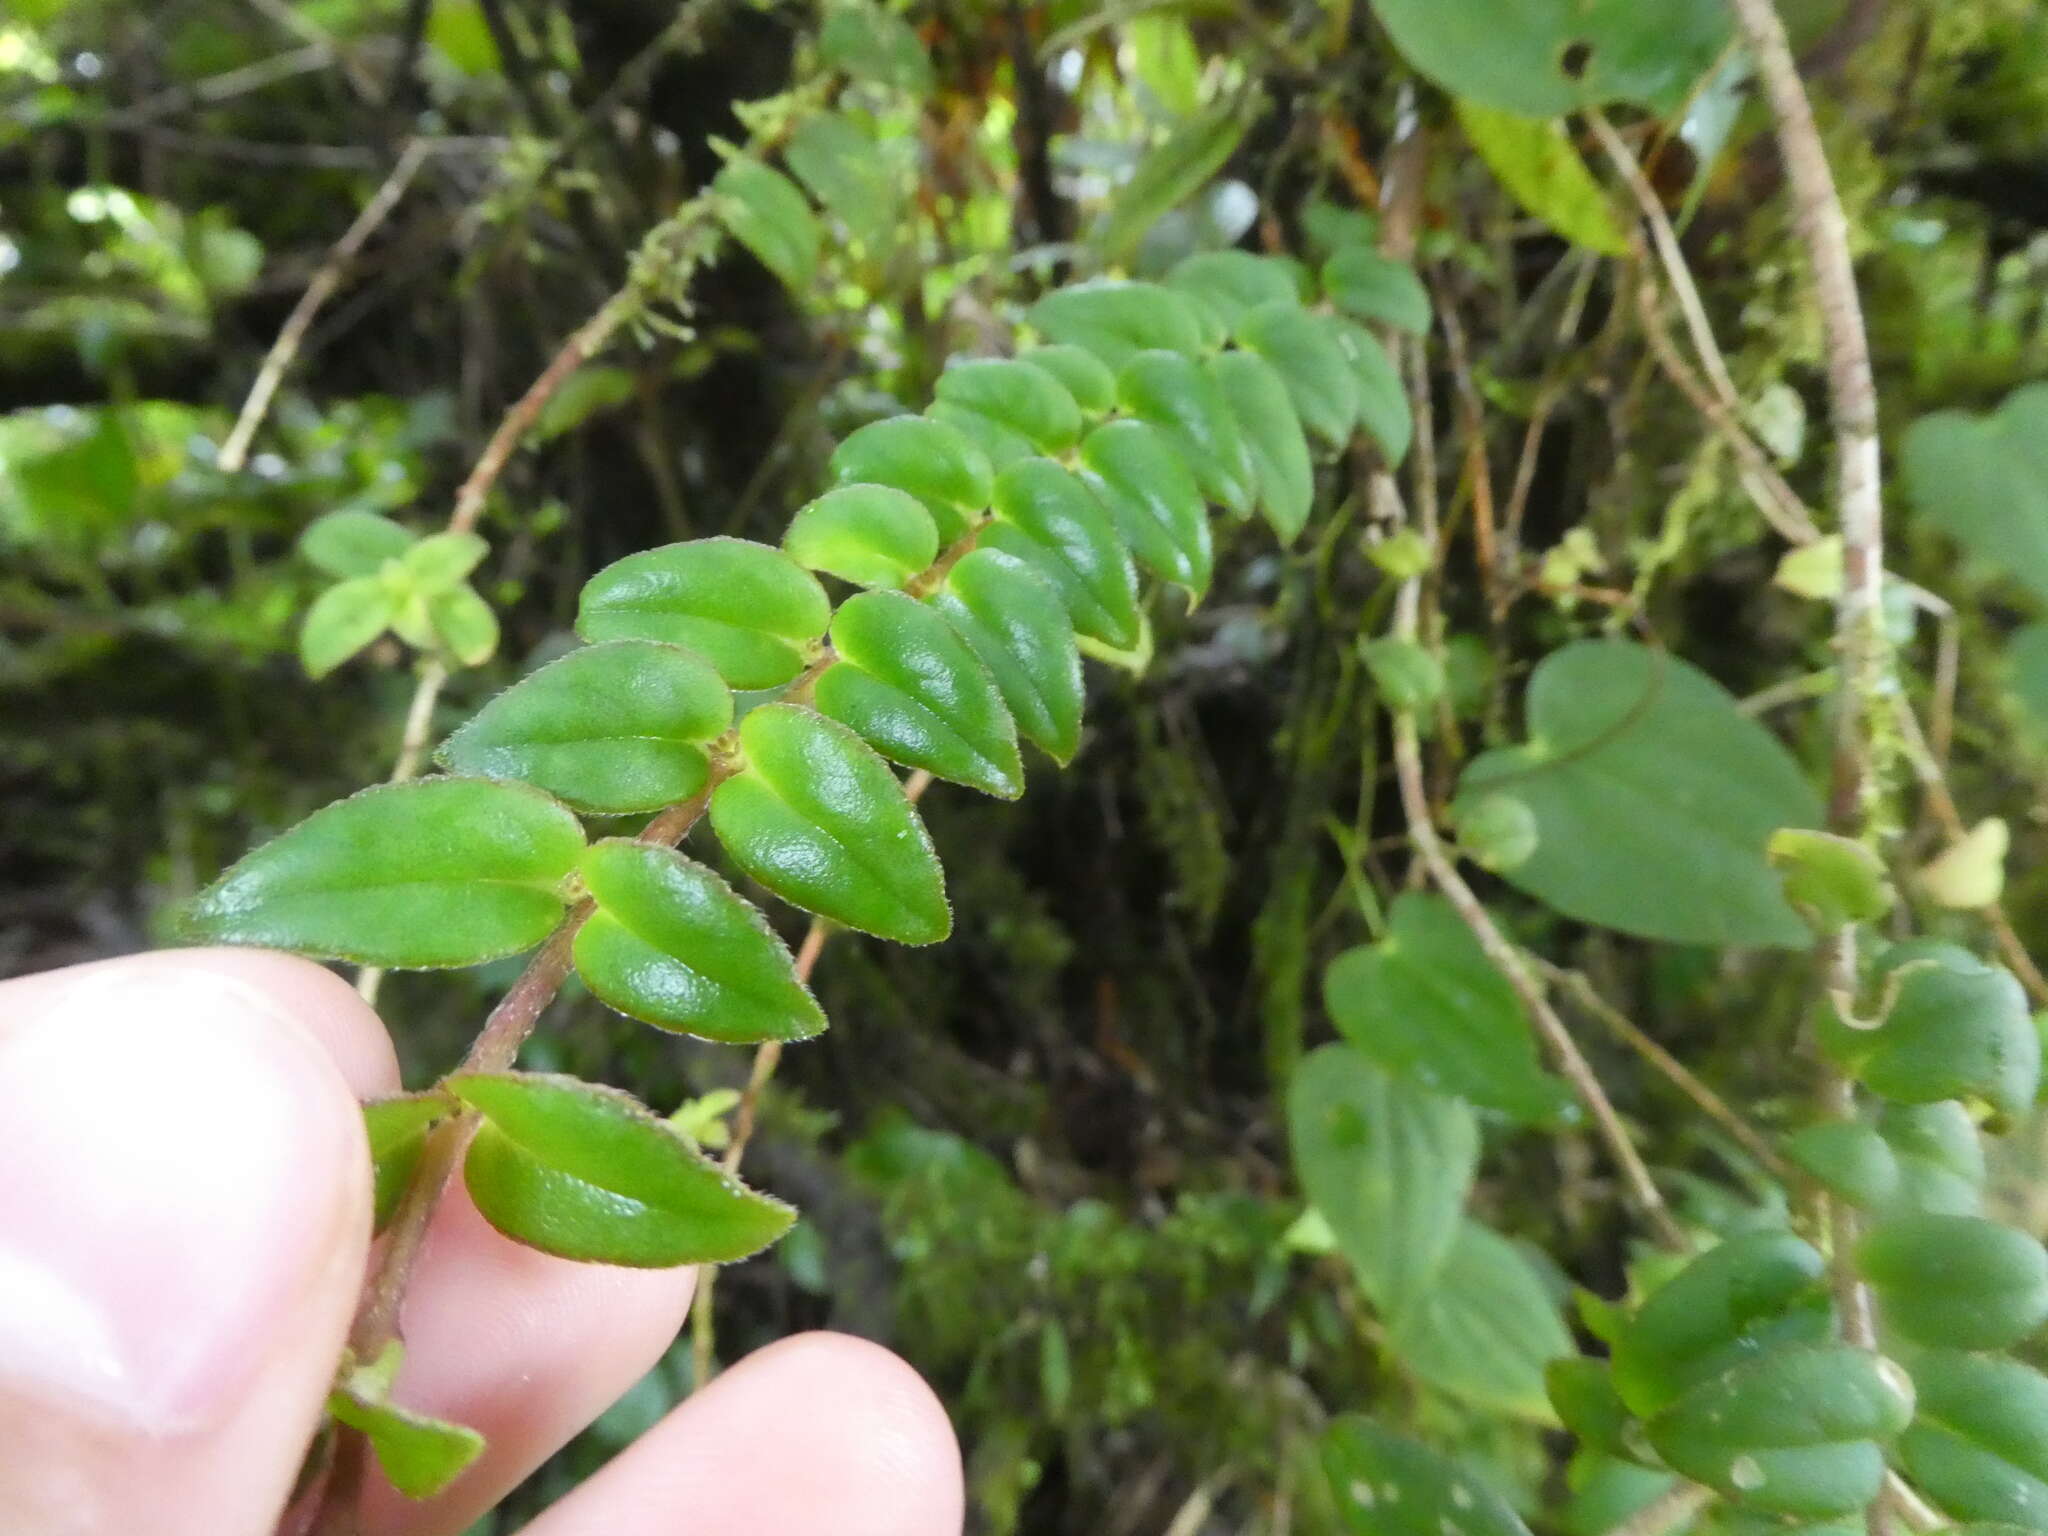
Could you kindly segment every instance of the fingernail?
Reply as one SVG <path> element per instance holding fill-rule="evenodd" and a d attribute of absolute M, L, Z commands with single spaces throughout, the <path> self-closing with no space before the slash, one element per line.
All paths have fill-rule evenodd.
<path fill-rule="evenodd" d="M 204 1429 L 222 1419 L 260 1366 L 263 1343 L 287 1325 L 281 1315 L 315 1266 L 327 1261 L 352 1188 L 348 1159 L 362 1159 L 360 1126 L 328 1060 L 257 993 L 215 975 L 157 967 L 133 974 L 97 969 L 46 1000 L 33 1017 L 0 1021 L 0 1394 L 22 1395 L 161 1435 Z"/>

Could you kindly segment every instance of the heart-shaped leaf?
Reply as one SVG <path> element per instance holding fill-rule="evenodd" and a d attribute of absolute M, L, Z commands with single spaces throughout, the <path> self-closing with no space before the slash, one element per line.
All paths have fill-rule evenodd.
<path fill-rule="evenodd" d="M 1008 800 L 1023 793 L 1023 773 L 1015 724 L 987 668 L 941 614 L 901 593 L 875 591 L 852 598 L 835 614 L 830 638 L 841 659 L 818 677 L 815 695 L 817 711 L 848 726 L 888 759 Z"/>
<path fill-rule="evenodd" d="M 2048 1252 L 2030 1235 L 1980 1217 L 1919 1213 L 1899 1215 L 1872 1229 L 1855 1250 L 1858 1269 L 1877 1294 L 1886 1324 L 1906 1339 L 1929 1346 L 1968 1349 L 2003 1349 L 2015 1344 L 2048 1320 Z"/>
<path fill-rule="evenodd" d="M 1059 762 L 1068 762 L 1078 748 L 1084 701 L 1083 683 L 1075 632 L 1057 590 L 1027 562 L 993 549 L 978 548 L 959 561 L 930 600 L 988 669 L 1022 737 L 1032 741 Z"/>
<path fill-rule="evenodd" d="M 1264 358 L 1281 378 L 1302 425 L 1335 447 L 1348 443 L 1358 416 L 1357 380 L 1350 358 L 1332 333 L 1327 317 L 1312 315 L 1291 298 L 1259 306 L 1242 314 L 1235 326 L 1237 343 Z"/>
<path fill-rule="evenodd" d="M 398 968 L 463 967 L 528 949 L 545 938 L 564 912 L 563 886 L 584 846 L 583 832 L 573 813 L 552 799 L 523 785 L 468 778 L 438 778 L 375 787 L 326 807 L 247 855 L 183 910 L 180 927 L 193 941 L 275 947 L 319 958 Z"/>
<path fill-rule="evenodd" d="M 1144 422 L 1122 419 L 1097 427 L 1081 444 L 1078 474 L 1109 513 L 1118 532 L 1141 564 L 1163 579 L 1180 584 L 1198 598 L 1207 590 L 1213 567 L 1213 549 L 1206 507 L 1199 488 L 1169 437 Z"/>
<path fill-rule="evenodd" d="M 1449 903 L 1437 896 L 1410 892 L 1396 899 L 1385 939 L 1341 954 L 1324 973 L 1324 997 L 1332 1020 L 1352 1043 L 1391 1073 L 1533 1124 L 1555 1124 L 1571 1116 L 1575 1101 L 1567 1086 L 1543 1070 L 1516 994 Z"/>
<path fill-rule="evenodd" d="M 1080 405 L 1057 378 L 1029 361 L 982 359 L 954 363 L 943 372 L 933 388 L 937 400 L 988 417 L 1023 437 L 1037 453 L 1057 455 L 1073 445 L 1083 429 Z"/>
<path fill-rule="evenodd" d="M 1026 315 L 1028 323 L 1052 342 L 1075 345 L 1095 355 L 1112 371 L 1119 372 L 1141 351 L 1156 349 L 1193 355 L 1202 349 L 1203 325 L 1187 300 L 1169 289 L 1152 283 L 1105 280 L 1065 286 L 1040 298 Z"/>
<path fill-rule="evenodd" d="M 1554 1423 L 1544 1376 L 1549 1364 L 1573 1353 L 1572 1339 L 1542 1279 L 1516 1245 L 1468 1218 L 1460 1223 L 1432 1279 L 1389 1321 L 1388 1344 L 1396 1358 L 1425 1382 L 1481 1408 L 1540 1423 Z"/>
<path fill-rule="evenodd" d="M 1290 258 L 1261 256 L 1238 250 L 1197 252 L 1178 261 L 1165 280 L 1169 287 L 1212 310 L 1226 330 L 1233 329 L 1247 311 L 1272 302 L 1300 306 L 1306 285 L 1304 269 Z"/>
<path fill-rule="evenodd" d="M 1297 537 L 1306 523 L 1313 504 L 1314 480 L 1307 441 L 1285 384 L 1276 370 L 1256 353 L 1232 349 L 1208 360 L 1207 369 L 1238 428 L 1242 447 L 1253 469 L 1257 506 L 1285 544 Z"/>
<path fill-rule="evenodd" d="M 1021 354 L 1022 360 L 1050 374 L 1060 382 L 1084 413 L 1098 415 L 1111 409 L 1115 402 L 1115 381 L 1113 372 L 1091 351 L 1069 344 L 1053 344 L 1029 348 Z"/>
<path fill-rule="evenodd" d="M 1806 947 L 1812 935 L 1787 904 L 1764 850 L 1778 827 L 1819 825 L 1823 809 L 1796 760 L 1716 683 L 1683 661 L 1629 642 L 1589 639 L 1555 651 L 1537 667 L 1528 694 L 1529 745 L 1486 753 L 1469 765 L 1459 787 L 1461 802 L 1488 790 L 1510 791 L 1535 811 L 1541 839 L 1531 858 L 1502 874 L 1508 881 L 1569 917 L 1645 937 L 1692 944 Z"/>
<path fill-rule="evenodd" d="M 1390 467 L 1398 467 L 1405 458 L 1413 436 L 1412 410 L 1398 371 L 1378 339 L 1357 323 L 1340 319 L 1332 325 L 1332 335 L 1347 354 L 1356 382 L 1360 425 L 1377 444 Z"/>
<path fill-rule="evenodd" d="M 1140 619 L 1135 569 L 1108 511 L 1083 481 L 1052 459 L 1032 458 L 1010 466 L 997 476 L 993 498 L 996 520 L 981 534 L 980 545 L 1011 554 L 1035 567 L 1058 591 L 1077 631 L 1121 650 L 1138 644 Z"/>
<path fill-rule="evenodd" d="M 1365 246 L 1353 246 L 1339 251 L 1326 262 L 1322 272 L 1323 286 L 1332 303 L 1345 312 L 1365 321 L 1381 323 L 1419 335 L 1429 330 L 1432 311 L 1427 291 L 1411 267 Z"/>
<path fill-rule="evenodd" d="M 787 177 L 756 160 L 742 157 L 728 161 L 713 182 L 718 217 L 729 233 L 757 257 L 784 285 L 799 295 L 806 293 L 815 277 L 823 231 L 802 192 Z"/>
<path fill-rule="evenodd" d="M 871 483 L 896 487 L 916 497 L 934 517 L 941 541 L 957 540 L 988 506 L 994 471 L 985 453 L 953 427 L 927 417 L 905 415 L 870 423 L 846 437 L 831 456 L 830 469 L 836 484 Z"/>
<path fill-rule="evenodd" d="M 464 1182 L 479 1212 L 506 1237 L 548 1254 L 579 1261 L 647 1268 L 736 1261 L 764 1248 L 785 1233 L 796 1216 L 789 1206 L 749 1190 L 704 1157 L 668 1123 L 622 1092 L 562 1076 L 506 1073 L 457 1075 L 445 1087 L 485 1118 L 465 1158 Z"/>
<path fill-rule="evenodd" d="M 576 970 L 598 999 L 626 1016 L 673 1031 L 733 1044 L 806 1038 L 824 1030 L 825 1016 L 796 974 L 790 953 L 757 909 L 737 896 L 718 875 L 673 850 L 623 839 L 606 839 L 589 847 L 580 865 L 583 881 L 597 907 L 576 934 L 573 951 Z"/>
<path fill-rule="evenodd" d="M 1505 1500 L 1474 1473 L 1420 1444 L 1391 1433 L 1355 1414 L 1333 1421 L 1322 1440 L 1321 1461 L 1346 1529 L 1358 1536 L 1528 1536 L 1527 1529 Z"/>
<path fill-rule="evenodd" d="M 862 587 L 899 587 L 932 565 L 939 552 L 939 531 L 928 509 L 908 492 L 890 486 L 851 483 L 827 492 L 798 511 L 784 537 L 783 550 L 803 567 L 837 576 Z"/>
<path fill-rule="evenodd" d="M 1177 444 L 1207 497 L 1240 515 L 1249 516 L 1256 505 L 1260 481 L 1257 469 L 1240 434 L 1231 402 L 1225 397 L 1214 376 L 1199 363 L 1174 351 L 1147 350 L 1134 354 L 1118 375 L 1119 405 L 1128 414 L 1156 426 Z"/>
<path fill-rule="evenodd" d="M 683 646 L 702 654 L 735 689 L 763 689 L 787 682 L 801 671 L 830 619 L 830 603 L 815 577 L 773 547 L 727 536 L 667 545 L 628 556 L 599 571 L 583 587 L 576 630 L 588 641 L 641 639 Z"/>
<path fill-rule="evenodd" d="M 710 810 L 713 828 L 733 859 L 748 875 L 789 903 L 865 933 L 909 944 L 931 944 L 946 938 L 952 925 L 940 866 L 921 820 L 886 763 L 848 728 L 806 709 L 780 704 L 756 708 L 743 719 L 739 731 L 747 767 L 714 790 Z"/>
<path fill-rule="evenodd" d="M 366 511 L 338 511 L 318 518 L 300 535 L 298 550 L 314 567 L 330 575 L 347 578 L 376 575 L 388 561 L 401 558 L 415 542 L 415 535 L 387 517 Z"/>
<path fill-rule="evenodd" d="M 1900 1436 L 1898 1451 L 1905 1473 L 1943 1512 L 1958 1520 L 1991 1522 L 2048 1532 L 2048 1377 L 2013 1359 L 1952 1351 L 1929 1351 L 1913 1360 L 1912 1374 L 1917 1393 L 1916 1419 Z"/>
<path fill-rule="evenodd" d="M 709 763 L 701 746 L 729 728 L 733 711 L 731 693 L 714 668 L 694 652 L 674 646 L 638 640 L 607 642 L 569 653 L 495 697 L 443 745 L 436 759 L 456 772 L 528 782 L 580 809 L 609 815 L 648 811 L 685 800 L 703 787 Z"/>
<path fill-rule="evenodd" d="M 1323 1214 L 1368 1298 L 1385 1314 L 1398 1319 L 1430 1288 L 1459 1230 L 1463 1204 L 1476 1167 L 1479 1131 L 1466 1105 L 1390 1077 L 1352 1046 L 1331 1044 L 1308 1054 L 1296 1068 L 1288 1093 L 1288 1125 L 1296 1169 L 1312 1204 Z"/>
<path fill-rule="evenodd" d="M 443 1093 L 429 1092 L 370 1101 L 362 1105 L 374 1176 L 374 1230 L 380 1231 L 388 1224 L 414 1175 L 430 1128 L 457 1108 Z"/>

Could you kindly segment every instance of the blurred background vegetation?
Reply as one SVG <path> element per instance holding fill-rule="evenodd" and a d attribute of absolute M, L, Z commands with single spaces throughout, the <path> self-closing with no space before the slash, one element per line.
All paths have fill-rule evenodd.
<path fill-rule="evenodd" d="M 1828 666 L 1827 607 L 1780 588 L 1736 471 L 1648 360 L 1616 266 L 1560 239 L 1503 191 L 1359 3 L 920 0 L 900 13 L 915 47 L 872 50 L 813 6 L 631 0 L 13 0 L 0 23 L 0 963 L 11 974 L 147 947 L 159 913 L 265 835 L 392 769 L 416 659 L 389 637 L 318 683 L 300 667 L 297 626 L 324 581 L 294 550 L 314 517 L 360 507 L 430 532 L 505 410 L 624 275 L 642 234 L 705 184 L 748 127 L 734 109 L 837 69 L 867 85 L 891 163 L 878 238 L 841 249 L 815 291 L 793 296 L 745 254 L 712 261 L 554 398 L 484 509 L 493 552 L 475 579 L 503 626 L 496 656 L 449 681 L 441 727 L 566 645 L 576 590 L 597 566 L 650 544 L 723 532 L 775 541 L 849 427 L 926 399 L 937 371 L 1055 280 L 1104 266 L 1106 238 L 1143 274 L 1201 247 L 1306 252 L 1372 204 L 1399 114 L 1420 110 L 1447 139 L 1427 185 L 1422 258 L 1461 359 L 1434 363 L 1434 450 L 1449 472 L 1476 450 L 1505 487 L 1527 455 L 1523 602 L 1491 604 L 1467 552 L 1444 586 L 1457 742 L 1499 739 L 1530 659 L 1589 627 L 1632 625 L 1748 693 Z M 1331 1413 L 1370 1407 L 1483 1455 L 1527 1498 L 1550 1472 L 1540 1436 L 1474 1416 L 1392 1373 L 1329 1259 L 1304 1251 L 1274 1087 L 1328 1027 L 1316 991 L 1323 962 L 1365 936 L 1405 865 L 1355 644 L 1382 627 L 1388 583 L 1359 546 L 1361 478 L 1339 465 L 1297 550 L 1228 530 L 1209 602 L 1159 622 L 1157 660 L 1141 675 L 1095 671 L 1085 751 L 1015 806 L 935 793 L 927 813 L 951 875 L 959 931 L 936 953 L 835 942 L 818 975 L 834 1030 L 784 1062 L 752 1174 L 805 1209 L 798 1236 L 720 1283 L 719 1357 L 806 1326 L 886 1339 L 936 1383 L 968 1448 L 976 1531 L 1090 1533 L 1331 1530 L 1304 1452 Z M 1890 434 L 1932 407 L 1989 405 L 2048 366 L 2048 23 L 2032 0 L 1806 1 L 1793 9 L 1857 231 Z M 1825 502 L 1817 344 L 1760 115 L 1737 82 L 1697 97 L 1655 166 L 1759 432 L 1808 501 Z M 1798 1001 L 1795 970 L 1612 940 L 1517 907 L 1513 916 L 1767 1123 Z M 2040 810 L 2048 733 L 2003 657 L 2025 605 L 1904 522 L 1899 568 L 1937 576 L 1960 610 L 1957 798 L 2014 821 L 2010 908 L 2024 937 L 2048 937 Z M 1479 1203 L 1586 1283 L 1615 1282 L 1626 1253 L 1616 1207 L 1582 1139 L 1501 1131 Z M 572 994 L 526 1059 L 627 1085 L 661 1108 L 734 1084 L 741 1059 L 635 1028 Z M 1699 1220 L 1748 1199 L 1726 1153 L 1633 1058 L 1593 1043 L 1604 1077 Z M 410 144 L 420 164 L 304 333 L 243 467 L 219 468 L 219 451 L 281 326 Z M 381 998 L 414 1079 L 446 1067 L 512 969 L 391 978 Z M 632 1437 L 690 1385 L 688 1341 L 510 1506 L 507 1530 Z M 1189 184 L 1133 174 L 1200 115 L 1241 104 L 1223 160 Z"/>

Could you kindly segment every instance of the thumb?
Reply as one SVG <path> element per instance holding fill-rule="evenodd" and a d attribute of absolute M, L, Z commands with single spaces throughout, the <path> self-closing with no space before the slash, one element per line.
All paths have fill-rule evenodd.
<path fill-rule="evenodd" d="M 321 1407 L 360 1281 L 368 1240 L 367 1164 L 358 1109 L 330 1059 L 290 1016 L 289 985 L 261 992 L 198 955 L 165 954 L 97 964 L 0 986 L 0 1505 L 13 1529 L 97 1536 L 146 1530 L 166 1536 L 265 1533 L 276 1520 Z"/>

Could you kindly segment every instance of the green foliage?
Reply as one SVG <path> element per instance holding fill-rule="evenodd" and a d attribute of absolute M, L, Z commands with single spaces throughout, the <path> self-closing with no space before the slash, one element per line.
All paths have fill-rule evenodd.
<path fill-rule="evenodd" d="M 1918 419 L 1902 438 L 1900 466 L 1906 491 L 1921 514 L 1961 544 L 1966 552 L 2016 582 L 2038 601 L 2048 600 L 2048 456 L 2048 384 L 2017 389 L 1990 413 L 1939 412 Z"/>
<path fill-rule="evenodd" d="M 1139 599 L 1135 566 L 1107 511 L 1079 477 L 1052 460 L 1034 457 L 1010 465 L 996 477 L 991 498 L 996 519 L 981 536 L 986 547 L 1014 556 L 1036 570 L 1059 594 L 1077 633 L 1121 650 L 1136 646 L 1140 632 Z"/>
<path fill-rule="evenodd" d="M 483 1452 L 484 1437 L 472 1429 L 409 1411 L 389 1402 L 387 1395 L 400 1363 L 403 1347 L 394 1342 L 379 1359 L 345 1372 L 327 1399 L 326 1410 L 336 1422 L 363 1432 L 385 1477 L 407 1498 L 428 1499 L 443 1491 Z"/>
<path fill-rule="evenodd" d="M 1462 96 L 1455 103 L 1458 121 L 1468 141 L 1522 207 L 1577 245 L 1609 255 L 1624 256 L 1630 251 L 1627 229 L 1561 124 L 1496 109 Z"/>
<path fill-rule="evenodd" d="M 1361 1536 L 1525 1536 L 1527 1528 L 1505 1499 L 1464 1467 L 1411 1440 L 1392 1434 L 1360 1416 L 1347 1416 L 1332 1423 L 1320 1446 L 1322 1465 L 1347 1530 Z"/>
<path fill-rule="evenodd" d="M 784 551 L 801 566 L 866 587 L 898 587 L 932 565 L 939 552 L 939 532 L 931 514 L 908 492 L 881 485 L 847 484 L 826 493 L 797 512 L 783 541 Z"/>
<path fill-rule="evenodd" d="M 1856 1252 L 1856 1266 L 1877 1294 L 1889 1326 L 1911 1341 L 1931 1346 L 1970 1349 L 2003 1349 L 2018 1342 L 2048 1320 L 2048 1252 L 2031 1236 L 1975 1216 L 1914 1213 L 1893 1217 L 1866 1234 Z"/>
<path fill-rule="evenodd" d="M 1900 1438 L 1899 1453 L 1905 1471 L 1942 1511 L 1958 1520 L 1989 1521 L 2034 1530 L 2048 1529 L 2048 1377 L 2012 1359 L 1952 1351 L 1931 1351 L 1915 1358 L 1912 1372 L 1917 1394 L 1916 1417 Z"/>
<path fill-rule="evenodd" d="M 374 1226 L 379 1232 L 389 1223 L 417 1168 L 430 1128 L 453 1112 L 453 1103 L 440 1093 L 422 1093 L 370 1101 L 364 1104 L 365 1129 L 374 1171 Z"/>

